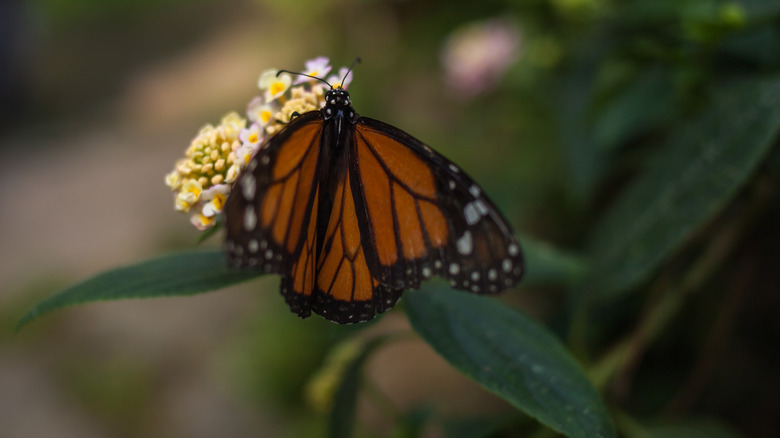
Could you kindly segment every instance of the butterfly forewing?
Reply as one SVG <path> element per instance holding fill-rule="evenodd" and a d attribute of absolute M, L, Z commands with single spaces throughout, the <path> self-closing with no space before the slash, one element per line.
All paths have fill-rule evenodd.
<path fill-rule="evenodd" d="M 355 151 L 360 165 L 366 216 L 366 236 L 371 236 L 376 257 L 370 256 L 382 280 L 395 287 L 416 288 L 421 281 L 435 274 L 446 277 L 453 287 L 479 293 L 496 293 L 515 285 L 523 275 L 524 267 L 519 245 L 512 235 L 510 226 L 477 184 L 455 165 L 411 136 L 387 124 L 362 117 L 356 127 Z"/>
<path fill-rule="evenodd" d="M 318 112 L 312 112 L 295 120 L 283 131 L 258 150 L 228 196 L 225 207 L 227 222 L 226 248 L 230 266 L 258 268 L 270 273 L 289 274 L 292 265 L 297 262 L 302 248 L 307 238 L 307 231 L 315 206 L 317 184 L 316 171 L 320 151 L 319 144 L 322 128 Z"/>

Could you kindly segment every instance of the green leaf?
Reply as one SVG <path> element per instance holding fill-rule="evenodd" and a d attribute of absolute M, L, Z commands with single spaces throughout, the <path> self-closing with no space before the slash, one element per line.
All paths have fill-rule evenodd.
<path fill-rule="evenodd" d="M 737 83 L 720 91 L 704 114 L 674 134 L 645 171 L 625 190 L 597 227 L 592 240 L 591 251 L 594 267 L 586 283 L 604 297 L 623 292 L 645 280 L 694 232 L 721 209 L 746 181 L 768 152 L 780 129 L 780 79 Z"/>
<path fill-rule="evenodd" d="M 595 142 L 591 127 L 586 117 L 595 95 L 598 73 L 604 58 L 611 50 L 611 42 L 600 29 L 593 35 L 588 35 L 582 48 L 578 51 L 579 55 L 574 58 L 570 73 L 564 76 L 559 93 L 555 98 L 557 119 L 563 163 L 565 167 L 564 176 L 568 191 L 575 201 L 585 204 L 591 197 L 594 189 L 605 168 L 604 154 Z"/>
<path fill-rule="evenodd" d="M 363 345 L 362 350 L 343 372 L 342 379 L 336 392 L 330 418 L 328 436 L 335 438 L 347 438 L 352 436 L 356 411 L 356 403 L 359 387 L 363 376 L 362 367 L 373 351 L 378 347 L 391 338 L 390 334 L 385 336 L 379 336 L 370 340 Z"/>
<path fill-rule="evenodd" d="M 555 247 L 547 243 L 525 236 L 521 236 L 520 240 L 526 264 L 526 273 L 521 285 L 563 285 L 568 286 L 579 282 L 587 271 L 587 265 L 583 258 L 570 252 Z"/>
<path fill-rule="evenodd" d="M 608 413 L 598 394 L 579 365 L 554 335 L 531 319 L 493 299 L 446 289 L 429 289 L 410 293 L 405 294 L 406 311 L 414 329 L 440 354 L 457 369 L 487 389 L 551 428 L 571 437 L 614 437 L 615 433 Z"/>
<path fill-rule="evenodd" d="M 607 103 L 606 107 L 597 114 L 594 129 L 594 135 L 599 148 L 603 150 L 612 150 L 631 137 L 650 130 L 654 126 L 665 122 L 675 116 L 675 109 L 680 106 L 676 101 L 671 77 L 667 71 L 657 67 L 643 70 L 615 96 Z"/>
<path fill-rule="evenodd" d="M 221 251 L 210 251 L 185 252 L 169 255 L 137 264 L 107 271 L 64 290 L 37 304 L 20 319 L 16 326 L 17 330 L 44 313 L 63 307 L 89 302 L 120 299 L 191 295 L 215 290 L 254 278 L 262 274 L 255 272 L 230 270 Z"/>

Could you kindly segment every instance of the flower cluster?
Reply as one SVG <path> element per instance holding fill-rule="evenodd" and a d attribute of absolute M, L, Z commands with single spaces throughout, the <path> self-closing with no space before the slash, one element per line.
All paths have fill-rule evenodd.
<path fill-rule="evenodd" d="M 301 114 L 322 108 L 327 85 L 322 82 L 303 75 L 295 77 L 275 69 L 270 69 L 261 73 L 258 84 L 261 94 L 250 101 L 245 119 L 235 112 L 227 114 L 218 126 L 205 125 L 191 142 L 183 158 L 176 163 L 175 167 L 165 178 L 165 182 L 175 193 L 175 209 L 191 214 L 191 223 L 201 231 L 212 227 L 224 207 L 227 196 L 242 170 L 246 168 L 255 152 L 264 145 L 267 139 L 283 129 L 295 113 Z M 329 59 L 324 57 L 318 57 L 305 63 L 304 75 L 323 78 L 332 70 Z M 343 66 L 336 75 L 330 75 L 326 80 L 333 87 L 347 88 L 352 79 L 352 74 Z"/>

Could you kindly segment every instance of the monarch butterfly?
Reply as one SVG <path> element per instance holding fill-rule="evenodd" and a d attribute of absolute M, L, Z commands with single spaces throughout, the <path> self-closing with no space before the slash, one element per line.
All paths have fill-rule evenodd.
<path fill-rule="evenodd" d="M 366 321 L 394 306 L 405 289 L 417 289 L 422 281 L 436 275 L 446 278 L 452 287 L 482 294 L 494 294 L 518 284 L 524 272 L 523 256 L 506 220 L 479 187 L 464 171 L 412 136 L 381 121 L 359 116 L 352 108 L 349 93 L 340 86 L 334 87 L 318 77 L 308 76 L 326 83 L 331 89 L 325 93 L 325 107 L 294 117 L 285 128 L 260 147 L 230 192 L 225 205 L 226 227 L 225 247 L 230 266 L 256 269 L 281 275 L 281 292 L 292 311 L 304 319 L 313 312 L 341 324 Z"/>

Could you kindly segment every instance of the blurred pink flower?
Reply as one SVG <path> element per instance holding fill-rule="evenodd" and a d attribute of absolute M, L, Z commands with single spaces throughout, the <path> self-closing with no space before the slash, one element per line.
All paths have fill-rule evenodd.
<path fill-rule="evenodd" d="M 502 19 L 491 19 L 464 25 L 452 32 L 446 41 L 441 52 L 441 60 L 445 73 L 445 79 L 448 86 L 460 97 L 468 99 L 476 96 L 494 88 L 506 71 L 519 57 L 521 38 L 520 28 L 512 22 Z"/>
<path fill-rule="evenodd" d="M 324 78 L 331 70 L 330 61 L 328 57 L 320 56 L 305 62 L 305 68 L 303 74 L 320 78 Z M 293 85 L 304 83 L 313 80 L 305 76 L 299 76 L 294 80 Z"/>

